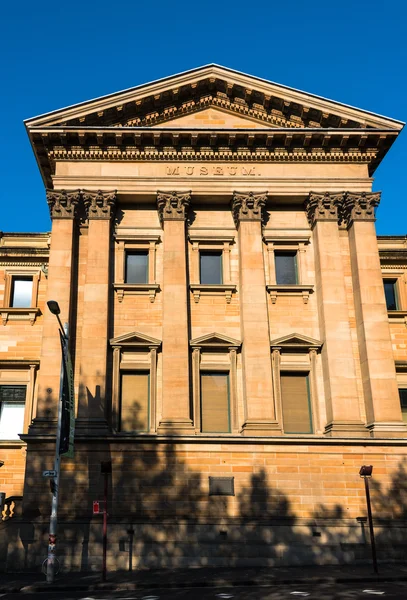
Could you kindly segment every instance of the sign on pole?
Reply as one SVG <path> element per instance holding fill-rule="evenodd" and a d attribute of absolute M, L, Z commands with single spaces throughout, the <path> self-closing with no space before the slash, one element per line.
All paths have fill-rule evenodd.
<path fill-rule="evenodd" d="M 46 470 L 42 472 L 43 477 L 56 477 L 57 475 L 57 471 L 55 470 Z"/>
<path fill-rule="evenodd" d="M 74 443 L 75 421 L 74 386 L 74 379 L 71 359 L 68 347 L 68 339 L 60 333 L 63 361 L 63 376 L 62 403 L 61 438 L 60 436 L 59 454 L 71 458 L 74 456 Z"/>

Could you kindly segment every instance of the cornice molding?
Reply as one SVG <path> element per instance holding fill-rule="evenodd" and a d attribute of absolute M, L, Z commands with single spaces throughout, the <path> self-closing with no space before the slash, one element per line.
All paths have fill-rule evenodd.
<path fill-rule="evenodd" d="M 246 192 L 238 192 L 233 192 L 232 207 L 232 212 L 236 228 L 243 221 L 262 221 L 262 210 L 265 206 L 267 199 L 267 192 L 262 193 Z"/>
<path fill-rule="evenodd" d="M 74 219 L 76 207 L 80 200 L 81 196 L 80 189 L 71 191 L 61 190 L 60 191 L 48 189 L 46 191 L 47 201 L 52 219 Z"/>
<path fill-rule="evenodd" d="M 114 216 L 117 198 L 117 190 L 105 192 L 99 190 L 95 191 L 83 190 L 81 192 L 86 213 L 87 219 L 110 219 Z"/>
<path fill-rule="evenodd" d="M 187 211 L 191 200 L 191 192 L 178 192 L 174 191 L 170 192 L 163 192 L 157 191 L 157 206 L 161 222 L 168 220 L 180 220 L 185 221 L 187 215 Z"/>

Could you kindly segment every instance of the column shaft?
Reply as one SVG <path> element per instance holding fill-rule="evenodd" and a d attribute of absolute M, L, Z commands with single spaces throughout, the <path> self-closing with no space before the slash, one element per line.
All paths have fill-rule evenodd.
<path fill-rule="evenodd" d="M 266 194 L 255 195 L 251 193 L 246 194 L 234 193 L 233 210 L 235 221 L 239 227 L 240 299 L 243 370 L 245 403 L 245 420 L 242 432 L 247 435 L 268 435 L 272 432 L 277 433 L 281 431 L 276 420 L 273 392 L 267 298 L 263 253 L 261 213 L 266 201 Z"/>

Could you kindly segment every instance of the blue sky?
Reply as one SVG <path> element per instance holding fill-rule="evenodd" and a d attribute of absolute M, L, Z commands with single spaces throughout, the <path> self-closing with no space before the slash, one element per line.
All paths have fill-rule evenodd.
<path fill-rule="evenodd" d="M 0 164 L 1 184 L 1 212 L 0 231 L 48 231 L 50 224 L 43 185 L 23 124 L 24 119 L 212 62 L 407 122 L 407 49 L 406 34 L 407 2 L 403 0 L 330 0 L 275 2 L 183 1 L 173 2 L 158 0 L 152 3 L 126 0 L 113 2 L 87 0 L 58 3 L 48 1 L 17 0 L 2 7 L 1 57 L 3 91 L 0 97 L 3 117 Z M 407 198 L 404 177 L 407 149 L 407 130 L 402 133 L 375 174 L 374 190 L 382 190 L 382 201 L 378 211 L 377 230 L 379 234 L 407 235 Z"/>

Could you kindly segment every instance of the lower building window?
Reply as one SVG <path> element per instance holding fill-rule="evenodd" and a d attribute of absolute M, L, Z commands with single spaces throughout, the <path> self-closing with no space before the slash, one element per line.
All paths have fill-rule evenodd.
<path fill-rule="evenodd" d="M 10 306 L 14 308 L 27 308 L 31 307 L 32 303 L 33 277 L 18 277 L 16 276 L 12 278 L 11 299 Z"/>
<path fill-rule="evenodd" d="M 214 284 L 218 285 L 223 283 L 222 272 L 222 252 L 212 252 L 200 251 L 200 284 Z"/>
<path fill-rule="evenodd" d="M 125 279 L 126 283 L 137 284 L 135 283 L 142 284 L 148 283 L 149 279 L 148 274 L 148 252 L 144 251 L 140 251 L 136 252 L 131 252 L 127 253 L 126 258 L 126 272 Z"/>
<path fill-rule="evenodd" d="M 398 310 L 398 303 L 396 286 L 398 281 L 394 279 L 390 280 L 383 280 L 384 286 L 385 296 L 387 308 L 388 311 L 393 311 Z"/>
<path fill-rule="evenodd" d="M 401 408 L 403 421 L 407 423 L 407 388 L 399 388 L 399 392 Z"/>
<path fill-rule="evenodd" d="M 24 420 L 26 393 L 26 385 L 0 385 L 0 439 L 7 440 L 19 439 L 19 434 L 23 433 L 24 425 Z"/>
<path fill-rule="evenodd" d="M 300 373 L 290 372 L 281 374 L 281 395 L 284 432 L 294 434 L 301 433 L 305 434 L 309 433 L 313 433 L 313 428 L 310 399 L 309 380 L 308 374 Z"/>
<path fill-rule="evenodd" d="M 206 373 L 201 375 L 201 431 L 207 433 L 230 433 L 231 429 L 230 414 L 229 385 L 229 375 L 224 373 Z"/>
<path fill-rule="evenodd" d="M 121 377 L 120 419 L 120 430 L 124 432 L 144 432 L 149 430 L 150 411 L 149 392 L 150 385 L 148 372 L 133 372 L 129 373 L 123 373 Z"/>

